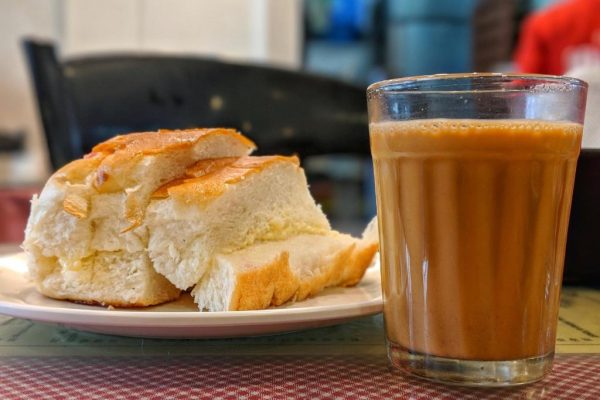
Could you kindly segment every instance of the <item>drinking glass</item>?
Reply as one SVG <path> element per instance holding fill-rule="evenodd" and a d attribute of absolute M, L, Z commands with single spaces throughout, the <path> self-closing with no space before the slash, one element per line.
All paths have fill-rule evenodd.
<path fill-rule="evenodd" d="M 552 369 L 567 230 L 576 165 L 580 149 L 587 85 L 580 80 L 554 76 L 498 74 L 449 74 L 396 79 L 373 84 L 367 90 L 371 147 L 374 166 L 379 228 L 385 327 L 389 359 L 394 367 L 425 378 L 464 385 L 487 386 L 517 385 L 539 380 Z"/>

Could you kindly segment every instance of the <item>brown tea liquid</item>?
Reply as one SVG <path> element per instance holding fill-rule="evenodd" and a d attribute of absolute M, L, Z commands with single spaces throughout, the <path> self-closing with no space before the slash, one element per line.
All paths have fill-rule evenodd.
<path fill-rule="evenodd" d="M 370 124 L 371 145 L 374 162 L 381 243 L 383 293 L 387 337 L 389 341 L 411 351 L 442 357 L 475 360 L 509 360 L 543 355 L 553 351 L 569 213 L 577 159 L 581 142 L 582 126 L 574 123 L 548 122 L 525 120 L 434 120 L 401 121 Z"/>

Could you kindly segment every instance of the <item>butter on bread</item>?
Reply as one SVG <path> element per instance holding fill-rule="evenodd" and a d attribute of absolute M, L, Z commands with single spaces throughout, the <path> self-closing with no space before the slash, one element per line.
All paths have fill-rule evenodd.
<path fill-rule="evenodd" d="M 304 173 L 297 157 L 269 156 L 255 157 L 247 155 L 255 148 L 251 141 L 235 131 L 226 129 L 197 129 L 184 131 L 163 131 L 119 136 L 96 146 L 90 154 L 65 166 L 51 177 L 38 198 L 34 197 L 23 248 L 27 254 L 30 273 L 40 292 L 50 297 L 124 307 L 153 305 L 177 298 L 182 290 L 193 288 L 193 294 L 200 308 L 212 311 L 262 308 L 312 296 L 326 287 L 352 285 L 359 281 L 378 247 L 375 239 L 357 239 L 331 230 L 328 220 L 310 194 Z"/>

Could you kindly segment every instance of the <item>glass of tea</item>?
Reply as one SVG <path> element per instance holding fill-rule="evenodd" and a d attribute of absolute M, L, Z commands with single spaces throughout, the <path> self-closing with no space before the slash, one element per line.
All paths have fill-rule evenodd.
<path fill-rule="evenodd" d="M 374 166 L 379 228 L 385 327 L 389 359 L 394 367 L 428 379 L 464 385 L 487 386 L 509 386 L 537 381 L 550 371 L 553 357 L 568 223 L 576 165 L 580 150 L 587 85 L 581 80 L 556 76 L 496 74 L 449 74 L 389 80 L 373 84 L 367 90 L 371 149 Z"/>

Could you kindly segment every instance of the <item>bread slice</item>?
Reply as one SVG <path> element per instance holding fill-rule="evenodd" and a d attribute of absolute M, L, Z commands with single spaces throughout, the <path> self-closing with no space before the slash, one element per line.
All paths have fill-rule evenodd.
<path fill-rule="evenodd" d="M 30 274 L 42 294 L 52 297 L 119 306 L 142 306 L 156 304 L 176 298 L 180 291 L 154 270 L 147 256 L 148 230 L 142 224 L 144 213 L 151 194 L 165 183 L 181 175 L 188 166 L 204 158 L 244 156 L 254 149 L 254 144 L 236 131 L 228 129 L 195 129 L 180 131 L 160 131 L 119 136 L 97 146 L 85 158 L 71 162 L 52 175 L 38 198 L 34 195 L 23 248 L 27 254 Z M 91 275 L 105 279 L 87 279 Z"/>
<path fill-rule="evenodd" d="M 148 208 L 145 224 L 149 232 L 148 251 L 155 269 L 180 289 L 188 289 L 200 281 L 205 273 L 214 263 L 215 256 L 253 246 L 257 242 L 285 239 L 300 234 L 327 234 L 331 229 L 328 220 L 309 193 L 305 175 L 296 157 L 269 156 L 257 157 L 248 156 L 235 159 L 204 160 L 188 169 L 186 176 L 168 184 L 154 193 L 153 200 Z"/>
<path fill-rule="evenodd" d="M 249 310 L 262 309 L 283 304 L 291 300 L 299 301 L 316 294 L 329 286 L 352 286 L 359 282 L 370 264 L 377 249 L 377 243 L 366 239 L 361 240 L 345 235 L 333 232 L 327 235 L 299 235 L 285 240 L 262 243 L 242 250 L 217 256 L 215 264 L 192 292 L 195 301 L 201 310 L 216 311 Z"/>

